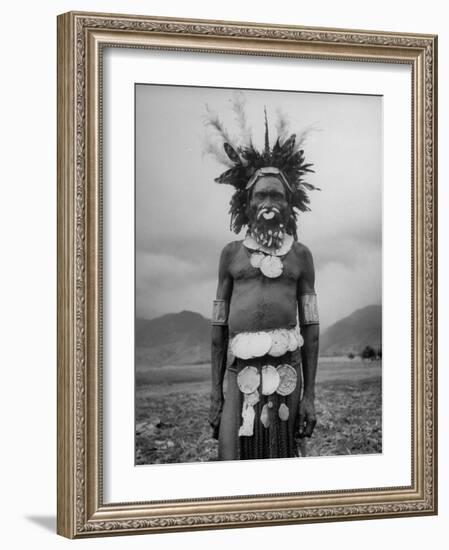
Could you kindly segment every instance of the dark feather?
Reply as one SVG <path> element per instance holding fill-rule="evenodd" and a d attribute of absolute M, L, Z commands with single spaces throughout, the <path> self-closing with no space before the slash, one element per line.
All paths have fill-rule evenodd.
<path fill-rule="evenodd" d="M 267 115 L 266 106 L 264 107 L 265 127 L 265 140 L 264 157 L 268 157 L 270 153 L 269 138 L 269 133 Z"/>
<path fill-rule="evenodd" d="M 280 152 L 280 150 L 281 150 L 279 137 L 278 137 L 273 147 L 272 154 L 274 160 Z"/>
<path fill-rule="evenodd" d="M 229 184 L 234 185 L 236 179 L 240 179 L 239 176 L 239 172 L 241 171 L 241 167 L 239 166 L 233 166 L 235 167 L 229 169 L 224 172 L 214 180 L 216 183 L 225 184 Z"/>
<path fill-rule="evenodd" d="M 225 151 L 228 156 L 234 163 L 239 164 L 241 163 L 239 155 L 229 143 L 225 142 L 224 147 Z"/>
<path fill-rule="evenodd" d="M 301 169 L 304 171 L 310 172 L 314 172 L 314 170 L 309 167 L 313 166 L 313 164 L 311 163 L 307 164 L 302 165 Z"/>
<path fill-rule="evenodd" d="M 307 182 L 303 181 L 302 180 L 300 185 L 311 191 L 314 190 L 320 190 L 320 189 L 313 185 Z"/>
<path fill-rule="evenodd" d="M 304 159 L 304 153 L 302 149 L 291 154 L 289 158 L 288 159 L 288 163 L 292 165 L 296 165 L 301 166 Z"/>
<path fill-rule="evenodd" d="M 294 148 L 296 138 L 296 134 L 292 134 L 281 147 L 281 153 L 284 158 L 290 156 Z"/>

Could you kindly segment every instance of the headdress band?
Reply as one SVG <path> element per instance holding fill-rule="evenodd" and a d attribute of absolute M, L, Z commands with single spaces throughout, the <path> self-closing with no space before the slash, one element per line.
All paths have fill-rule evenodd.
<path fill-rule="evenodd" d="M 283 172 L 279 168 L 270 166 L 268 167 L 262 167 L 256 170 L 253 175 L 249 180 L 246 186 L 246 190 L 249 190 L 258 180 L 264 176 L 268 176 L 270 175 L 278 177 L 291 193 L 292 189 L 286 177 Z"/>

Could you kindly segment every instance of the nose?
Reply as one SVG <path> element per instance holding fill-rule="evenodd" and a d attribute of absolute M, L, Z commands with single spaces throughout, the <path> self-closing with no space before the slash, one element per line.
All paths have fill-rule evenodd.
<path fill-rule="evenodd" d="M 262 205 L 262 208 L 272 208 L 274 203 L 273 199 L 270 197 L 266 197 Z"/>

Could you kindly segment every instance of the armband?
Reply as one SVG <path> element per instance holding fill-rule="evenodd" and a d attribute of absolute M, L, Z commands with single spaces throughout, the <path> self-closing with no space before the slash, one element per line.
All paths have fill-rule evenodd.
<path fill-rule="evenodd" d="M 228 302 L 224 300 L 213 300 L 212 321 L 212 325 L 228 325 Z"/>
<path fill-rule="evenodd" d="M 319 317 L 318 312 L 317 299 L 316 294 L 308 293 L 300 296 L 300 308 L 299 317 L 300 325 L 319 324 Z"/>

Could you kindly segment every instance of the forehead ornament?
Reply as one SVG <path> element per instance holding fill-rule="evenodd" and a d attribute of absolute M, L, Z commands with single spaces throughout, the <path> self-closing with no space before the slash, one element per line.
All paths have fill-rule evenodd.
<path fill-rule="evenodd" d="M 255 171 L 253 175 L 249 180 L 246 186 L 246 190 L 250 189 L 256 184 L 258 180 L 265 176 L 273 176 L 278 178 L 290 192 L 292 192 L 292 188 L 289 183 L 284 173 L 279 168 L 270 166 L 268 167 L 262 167 Z"/>

